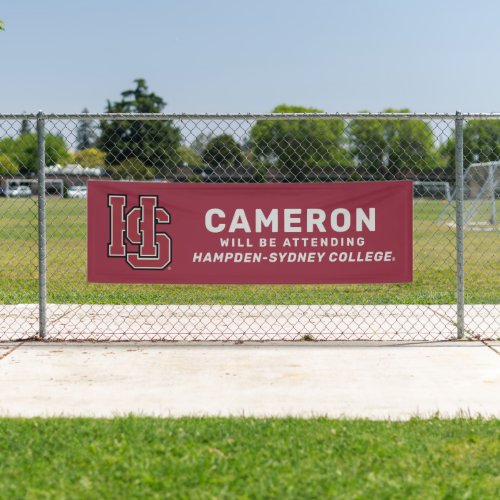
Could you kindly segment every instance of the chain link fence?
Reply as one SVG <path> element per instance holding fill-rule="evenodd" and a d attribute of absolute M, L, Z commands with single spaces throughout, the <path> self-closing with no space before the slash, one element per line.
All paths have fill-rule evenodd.
<path fill-rule="evenodd" d="M 499 229 L 496 212 L 499 205 L 500 115 L 330 114 L 235 115 L 41 115 L 0 115 L 0 341 L 11 341 L 42 336 L 49 340 L 287 341 L 306 340 L 445 340 L 459 338 L 498 339 L 500 330 Z M 87 283 L 86 273 L 86 183 L 90 179 L 168 182 L 246 183 L 296 182 L 313 183 L 400 180 L 414 180 L 414 279 L 412 283 L 368 285 L 128 285 Z"/>

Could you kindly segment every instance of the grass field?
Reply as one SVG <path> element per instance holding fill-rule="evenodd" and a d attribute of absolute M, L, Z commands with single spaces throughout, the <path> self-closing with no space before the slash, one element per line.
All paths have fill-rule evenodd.
<path fill-rule="evenodd" d="M 495 499 L 500 497 L 499 457 L 500 453 L 500 424 L 499 420 L 455 419 L 411 420 L 407 422 L 382 422 L 362 420 L 234 419 L 207 418 L 159 419 L 130 417 L 107 420 L 77 419 L 0 419 L 0 498 L 346 498 L 470 498 Z"/>
<path fill-rule="evenodd" d="M 455 229 L 437 221 L 444 204 L 440 201 L 419 200 L 414 205 L 414 282 L 407 284 L 373 285 L 290 285 L 282 286 L 160 285 L 121 285 L 87 284 L 86 279 L 86 200 L 49 198 L 47 202 L 48 300 L 53 303 L 162 304 L 402 304 L 447 304 L 455 302 Z M 36 199 L 0 199 L 0 304 L 37 303 L 37 212 Z M 500 263 L 498 256 L 499 232 L 466 232 L 466 299 L 468 303 L 498 303 Z"/>

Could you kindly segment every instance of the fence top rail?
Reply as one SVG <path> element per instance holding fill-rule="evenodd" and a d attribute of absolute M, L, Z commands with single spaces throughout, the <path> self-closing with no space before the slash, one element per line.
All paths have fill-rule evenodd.
<path fill-rule="evenodd" d="M 415 119 L 424 120 L 440 119 L 445 120 L 454 120 L 458 117 L 467 120 L 479 120 L 500 119 L 500 113 L 378 113 L 276 113 L 218 114 L 174 113 L 170 114 L 160 113 L 88 113 L 64 114 L 39 112 L 37 113 L 7 114 L 0 113 L 0 119 L 7 120 L 34 120 L 42 118 L 46 120 L 126 120 L 149 121 L 196 120 L 260 120 L 264 121 L 271 120 L 310 120 L 355 119 L 404 120 Z"/>

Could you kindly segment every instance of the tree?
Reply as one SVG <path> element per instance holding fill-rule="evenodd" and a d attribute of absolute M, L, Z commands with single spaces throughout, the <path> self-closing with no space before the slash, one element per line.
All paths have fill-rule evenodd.
<path fill-rule="evenodd" d="M 76 139 L 77 143 L 76 147 L 77 151 L 93 148 L 95 146 L 97 137 L 96 126 L 95 122 L 91 120 L 79 120 L 77 128 L 77 135 Z M 82 113 L 87 114 L 89 113 L 88 109 L 84 107 Z"/>
<path fill-rule="evenodd" d="M 192 167 L 199 167 L 203 166 L 203 160 L 193 149 L 186 146 L 180 146 L 177 150 L 178 159 L 180 164 L 185 165 Z"/>
<path fill-rule="evenodd" d="M 0 152 L 10 157 L 19 167 L 19 172 L 22 176 L 38 172 L 38 139 L 36 134 L 32 133 L 27 133 L 15 138 L 5 138 L 0 141 Z M 46 165 L 60 164 L 64 165 L 71 159 L 71 155 L 63 138 L 58 135 L 47 134 L 45 139 L 46 151 Z"/>
<path fill-rule="evenodd" d="M 19 173 L 19 166 L 11 157 L 4 153 L 0 153 L 0 176 L 7 176 L 5 175 L 11 176 L 15 175 Z"/>
<path fill-rule="evenodd" d="M 204 162 L 212 169 L 221 169 L 225 171 L 232 168 L 235 169 L 241 166 L 243 159 L 243 155 L 241 147 L 231 135 L 223 134 L 212 139 L 207 145 L 202 157 Z"/>
<path fill-rule="evenodd" d="M 388 146 L 386 132 L 386 123 L 377 119 L 369 119 L 367 120 L 352 120 L 349 130 L 349 136 L 351 144 L 351 150 L 358 166 L 367 172 L 376 176 L 386 168 L 386 158 Z"/>
<path fill-rule="evenodd" d="M 351 149 L 359 171 L 363 174 L 368 173 L 375 178 L 384 179 L 394 179 L 415 176 L 428 171 L 440 165 L 431 126 L 422 120 L 410 119 L 379 120 L 375 118 L 366 120 L 353 120 L 349 130 Z M 386 109 L 384 113 L 408 113 L 409 109 Z"/>
<path fill-rule="evenodd" d="M 0 31 L 1 31 L 5 30 L 4 23 L 4 22 L 0 20 Z"/>
<path fill-rule="evenodd" d="M 155 175 L 165 175 L 170 171 L 174 171 L 178 159 L 177 150 L 181 142 L 181 132 L 170 121 L 106 120 L 101 122 L 101 134 L 97 142 L 97 147 L 106 153 L 106 164 L 111 165 L 121 164 L 128 159 L 136 159 L 147 167 L 151 167 Z M 122 100 L 113 103 L 108 100 L 107 113 L 160 113 L 164 108 L 166 104 L 162 98 L 149 91 L 144 79 L 137 79 L 135 89 L 122 92 Z"/>
<path fill-rule="evenodd" d="M 21 123 L 20 131 L 20 135 L 22 135 L 30 133 L 31 129 L 31 125 L 28 119 L 24 118 Z"/>
<path fill-rule="evenodd" d="M 471 120 L 464 124 L 463 140 L 464 144 L 464 170 L 472 163 L 495 161 L 500 161 L 500 120 Z M 446 166 L 449 170 L 453 171 L 455 167 L 455 135 L 453 134 L 443 145 L 440 150 Z"/>
<path fill-rule="evenodd" d="M 191 149 L 201 156 L 206 148 L 208 144 L 214 137 L 214 133 L 206 133 L 202 132 L 198 134 L 191 144 Z"/>
<path fill-rule="evenodd" d="M 75 162 L 85 167 L 101 167 L 105 165 L 105 160 L 106 154 L 96 148 L 89 148 L 80 150 L 74 153 L 73 158 Z"/>
<path fill-rule="evenodd" d="M 250 139 L 255 157 L 267 166 L 275 166 L 292 181 L 299 181 L 306 180 L 313 169 L 322 171 L 349 166 L 351 162 L 349 153 L 344 147 L 345 142 L 344 133 L 344 122 L 338 119 L 320 120 L 278 120 L 258 121 L 252 128 L 250 132 Z M 272 113 L 321 113 L 322 110 L 297 106 L 279 105 L 274 109 Z"/>
<path fill-rule="evenodd" d="M 155 175 L 154 169 L 146 165 L 138 159 L 128 158 L 121 163 L 112 165 L 107 168 L 108 173 L 115 179 L 140 180 L 150 180 L 154 179 Z"/>

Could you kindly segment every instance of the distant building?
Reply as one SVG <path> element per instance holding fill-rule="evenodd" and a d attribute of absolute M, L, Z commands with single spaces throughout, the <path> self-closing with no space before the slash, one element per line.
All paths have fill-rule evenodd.
<path fill-rule="evenodd" d="M 85 185 L 88 180 L 93 179 L 98 179 L 104 177 L 108 177 L 104 167 L 84 167 L 78 164 L 70 164 L 62 166 L 60 165 L 48 166 L 45 170 L 47 179 L 60 179 L 63 181 L 65 188 L 77 185 Z"/>

